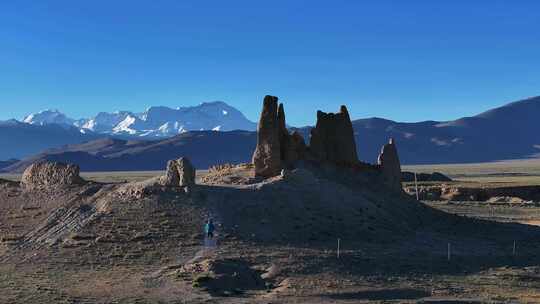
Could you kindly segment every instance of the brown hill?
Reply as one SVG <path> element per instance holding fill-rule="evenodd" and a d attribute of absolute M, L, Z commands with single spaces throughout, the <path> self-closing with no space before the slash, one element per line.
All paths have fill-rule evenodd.
<path fill-rule="evenodd" d="M 288 172 L 284 175 L 264 180 L 255 178 L 252 166 L 215 168 L 204 180 L 213 182 L 197 184 L 189 194 L 177 187 L 161 188 L 140 197 L 125 194 L 124 187 L 147 187 L 144 183 L 112 185 L 90 183 L 70 185 L 52 190 L 25 190 L 14 182 L 0 182 L 0 268 L 3 278 L 0 288 L 0 301 L 34 303 L 61 301 L 95 303 L 107 301 L 176 303 L 179 299 L 193 303 L 230 300 L 234 303 L 256 303 L 302 301 L 324 303 L 329 295 L 344 296 L 371 288 L 372 292 L 388 286 L 387 277 L 417 281 L 419 286 L 428 286 L 435 276 L 447 277 L 508 264 L 505 251 L 494 250 L 515 240 L 521 244 L 532 244 L 519 250 L 522 261 L 531 266 L 538 262 L 532 241 L 540 236 L 540 230 L 525 226 L 484 222 L 446 214 L 427 207 L 403 194 L 389 192 L 373 172 L 356 172 L 333 166 L 313 166 Z M 201 225 L 210 217 L 214 218 L 217 226 L 218 248 L 204 250 Z M 452 242 L 454 262 L 446 262 L 447 242 Z M 431 294 L 418 286 L 414 297 L 427 297 Z M 407 299 L 407 294 L 396 293 L 392 299 Z M 341 245 L 340 258 L 336 258 L 337 239 Z"/>

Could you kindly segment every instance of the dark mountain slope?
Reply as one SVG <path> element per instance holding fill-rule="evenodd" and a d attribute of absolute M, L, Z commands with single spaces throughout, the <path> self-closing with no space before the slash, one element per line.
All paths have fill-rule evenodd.
<path fill-rule="evenodd" d="M 239 131 L 226 132 L 204 131 L 184 133 L 174 137 L 159 141 L 130 141 L 114 139 L 98 140 L 76 145 L 69 145 L 61 148 L 49 150 L 16 163 L 4 169 L 4 171 L 15 172 L 21 172 L 31 163 L 44 160 L 68 162 L 78 164 L 82 171 L 117 171 L 150 170 L 163 170 L 168 160 L 178 158 L 182 156 L 188 156 L 194 165 L 198 168 L 207 168 L 218 163 L 238 163 L 248 161 L 256 144 L 256 136 L 255 132 Z"/>
<path fill-rule="evenodd" d="M 540 96 L 515 102 L 486 112 L 473 117 L 469 117 L 447 122 L 428 121 L 413 123 L 402 123 L 380 118 L 361 119 L 353 121 L 359 158 L 365 161 L 374 162 L 381 146 L 391 137 L 396 138 L 400 154 L 400 158 L 404 164 L 455 163 L 482 162 L 509 159 L 517 159 L 533 157 L 540 152 Z M 308 140 L 311 127 L 305 127 L 298 129 Z"/>
<path fill-rule="evenodd" d="M 20 161 L 16 159 L 10 159 L 5 161 L 0 161 L 0 170 L 1 170 L 6 167 L 10 166 Z"/>
<path fill-rule="evenodd" d="M 391 137 L 396 139 L 402 164 L 455 163 L 481 162 L 510 159 L 519 159 L 538 156 L 540 152 L 540 97 L 535 97 L 506 105 L 474 116 L 447 122 L 428 121 L 413 123 L 402 123 L 379 118 L 360 119 L 353 121 L 359 159 L 374 163 L 381 147 Z M 249 162 L 256 143 L 256 133 L 246 131 L 218 132 L 208 131 L 195 131 L 181 134 L 171 138 L 154 141 L 134 141 L 115 139 L 100 139 L 80 144 L 64 146 L 46 151 L 5 168 L 4 170 L 20 171 L 30 163 L 40 159 L 67 161 L 79 164 L 84 171 L 120 170 L 149 170 L 164 169 L 167 160 L 183 156 L 190 157 L 198 168 L 204 168 L 219 163 L 228 162 L 232 163 Z M 62 138 L 69 130 L 59 128 L 47 129 L 45 136 L 34 129 L 40 127 L 29 125 L 21 126 L 31 131 L 14 131 L 6 136 L 0 126 L 0 134 L 7 143 L 7 150 L 20 146 L 19 138 L 26 142 L 31 137 L 35 145 L 51 146 L 53 142 L 44 142 L 52 134 L 61 137 L 55 140 L 61 145 L 68 141 L 76 142 L 93 136 L 68 133 L 72 137 Z M 309 142 L 310 126 L 298 129 Z"/>
<path fill-rule="evenodd" d="M 67 144 L 74 144 L 96 139 L 102 137 L 92 133 L 83 134 L 77 129 L 73 127 L 64 127 L 55 124 L 47 125 L 33 125 L 12 120 L 0 122 L 0 142 L 2 147 L 0 150 L 0 160 L 4 160 L 14 158 L 21 158 L 49 148 L 61 146 Z"/>

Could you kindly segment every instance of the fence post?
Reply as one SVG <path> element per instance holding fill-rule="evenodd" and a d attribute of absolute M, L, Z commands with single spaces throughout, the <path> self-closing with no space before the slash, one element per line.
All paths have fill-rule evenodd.
<path fill-rule="evenodd" d="M 514 239 L 513 246 L 513 251 L 512 255 L 515 256 L 516 256 L 516 242 Z"/>
<path fill-rule="evenodd" d="M 414 172 L 415 186 L 416 195 L 416 199 L 419 200 L 418 186 L 417 179 L 417 174 L 418 173 Z"/>
<path fill-rule="evenodd" d="M 448 243 L 447 250 L 447 260 L 450 261 L 451 259 L 451 245 L 452 244 Z"/>
<path fill-rule="evenodd" d="M 339 260 L 340 256 L 340 238 L 338 238 L 337 243 L 337 257 Z"/>

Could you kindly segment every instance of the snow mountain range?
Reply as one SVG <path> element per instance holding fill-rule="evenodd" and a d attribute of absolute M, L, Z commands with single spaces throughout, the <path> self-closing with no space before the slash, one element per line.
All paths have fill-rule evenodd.
<path fill-rule="evenodd" d="M 57 125 L 67 128 L 77 128 L 82 133 L 93 133 L 127 137 L 136 137 L 145 139 L 170 137 L 189 131 L 204 131 L 208 130 L 219 131 L 245 130 L 252 131 L 256 129 L 257 124 L 249 120 L 237 109 L 221 101 L 201 103 L 197 106 L 181 107 L 174 109 L 162 106 L 154 106 L 141 113 L 136 113 L 128 111 L 119 111 L 111 113 L 101 112 L 92 118 L 74 119 L 70 118 L 57 110 L 47 110 L 28 115 L 23 119 L 24 123 L 41 126 L 50 125 Z"/>
<path fill-rule="evenodd" d="M 101 113 L 92 118 L 77 120 L 71 119 L 57 111 L 45 111 L 30 115 L 22 122 L 16 120 L 0 121 L 0 162 L 0 170 L 18 172 L 33 161 L 42 160 L 60 161 L 76 163 L 85 171 L 146 170 L 163 169 L 167 160 L 184 156 L 188 156 L 198 168 L 206 168 L 211 164 L 249 162 L 256 144 L 256 124 L 248 120 L 238 111 L 222 102 L 212 102 L 193 107 L 174 109 L 163 107 L 153 107 L 140 114 L 129 112 Z M 450 121 L 399 122 L 381 118 L 356 119 L 352 121 L 359 159 L 366 162 L 375 162 L 382 145 L 391 137 L 396 140 L 402 164 L 430 164 L 480 162 L 504 160 L 540 158 L 540 96 L 513 102 L 470 117 L 464 117 Z M 308 143 L 311 127 L 293 128 L 300 132 Z M 216 132 L 211 130 L 229 131 L 242 128 L 247 131 Z"/>

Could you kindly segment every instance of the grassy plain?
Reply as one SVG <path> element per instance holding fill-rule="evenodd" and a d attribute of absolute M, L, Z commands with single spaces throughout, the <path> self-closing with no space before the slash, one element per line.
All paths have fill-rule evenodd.
<path fill-rule="evenodd" d="M 407 166 L 403 166 L 403 170 L 420 173 L 425 173 L 440 172 L 454 179 L 452 183 L 460 186 L 483 187 L 518 186 L 540 185 L 540 159 L 532 159 L 530 160 L 518 160 L 484 163 L 461 164 L 417 165 Z M 534 225 L 540 225 L 540 206 L 536 204 L 523 205 L 517 204 L 487 204 L 480 202 L 425 202 L 429 205 L 440 210 L 450 213 L 481 219 L 491 220 L 501 222 L 513 222 Z"/>
<path fill-rule="evenodd" d="M 440 172 L 450 177 L 455 180 L 462 182 L 475 182 L 485 184 L 501 184 L 524 185 L 540 185 L 540 159 L 532 159 L 530 160 L 517 160 L 483 163 L 461 164 L 445 164 L 423 165 L 409 165 L 403 166 L 402 170 L 420 173 L 425 173 Z"/>

